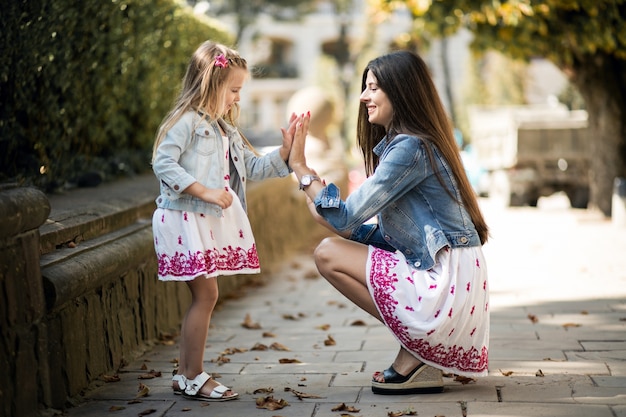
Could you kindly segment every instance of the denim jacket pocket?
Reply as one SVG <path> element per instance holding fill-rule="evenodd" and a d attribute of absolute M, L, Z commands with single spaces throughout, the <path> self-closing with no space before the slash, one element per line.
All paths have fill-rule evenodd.
<path fill-rule="evenodd" d="M 214 134 L 212 136 L 207 128 L 197 129 L 194 133 L 194 145 L 196 152 L 200 155 L 210 155 L 217 151 L 217 141 Z"/>

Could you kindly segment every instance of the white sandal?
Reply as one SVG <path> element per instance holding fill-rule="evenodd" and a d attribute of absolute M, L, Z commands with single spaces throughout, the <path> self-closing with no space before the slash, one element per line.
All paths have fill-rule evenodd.
<path fill-rule="evenodd" d="M 173 387 L 174 394 L 179 395 L 181 395 L 185 390 L 187 386 L 187 379 L 184 375 L 180 374 L 177 374 L 173 376 L 172 380 L 173 384 L 175 382 L 178 386 L 178 388 Z"/>
<path fill-rule="evenodd" d="M 238 397 L 239 393 L 233 393 L 230 395 L 225 395 L 231 389 L 219 383 L 220 384 L 213 388 L 213 389 L 209 395 L 201 394 L 200 389 L 212 378 L 206 372 L 202 372 L 193 379 L 186 379 L 185 381 L 186 387 L 182 395 L 187 399 L 206 401 L 225 401 L 232 400 Z"/>

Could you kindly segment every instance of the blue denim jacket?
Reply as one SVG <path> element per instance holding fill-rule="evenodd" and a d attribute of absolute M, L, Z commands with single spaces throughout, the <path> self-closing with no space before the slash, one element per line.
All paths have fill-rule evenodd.
<path fill-rule="evenodd" d="M 373 150 L 379 157 L 379 164 L 374 173 L 343 202 L 338 187 L 331 183 L 316 196 L 315 203 L 317 210 L 332 226 L 341 231 L 352 230 L 349 239 L 391 251 L 400 250 L 414 268 L 424 270 L 433 268 L 437 251 L 445 247 L 462 247 L 481 246 L 480 239 L 468 213 L 462 204 L 459 191 L 450 169 L 436 148 L 434 152 L 436 167 L 454 198 L 443 188 L 429 161 L 423 141 L 417 137 L 404 134 L 399 134 L 389 141 L 383 139 Z M 376 215 L 377 223 L 366 223 Z"/>
<path fill-rule="evenodd" d="M 178 210 L 197 212 L 217 216 L 222 216 L 222 209 L 217 205 L 205 202 L 188 194 L 181 193 L 196 181 L 208 188 L 223 188 L 225 184 L 224 173 L 224 164 L 229 162 L 223 156 L 223 141 L 219 126 L 227 133 L 230 146 L 230 186 L 238 196 L 244 209 L 247 209 L 245 192 L 247 180 L 255 181 L 273 177 L 284 177 L 290 175 L 290 170 L 277 149 L 263 156 L 258 156 L 247 147 L 237 129 L 220 119 L 209 123 L 194 112 L 187 112 L 181 118 L 168 132 L 158 148 L 153 164 L 153 170 L 160 183 L 160 194 L 156 201 L 157 207 Z"/>

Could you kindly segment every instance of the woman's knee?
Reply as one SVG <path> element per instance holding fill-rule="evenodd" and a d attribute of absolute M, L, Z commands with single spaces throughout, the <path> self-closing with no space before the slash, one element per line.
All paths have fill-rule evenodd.
<path fill-rule="evenodd" d="M 315 263 L 320 273 L 324 274 L 324 271 L 328 271 L 333 269 L 333 265 L 336 263 L 337 255 L 341 252 L 339 243 L 342 239 L 334 237 L 327 237 L 320 242 L 313 253 Z"/>

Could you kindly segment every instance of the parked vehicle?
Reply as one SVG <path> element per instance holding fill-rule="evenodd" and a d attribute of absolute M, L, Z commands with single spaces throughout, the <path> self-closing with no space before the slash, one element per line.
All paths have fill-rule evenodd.
<path fill-rule="evenodd" d="M 586 208 L 589 200 L 589 141 L 587 133 L 587 112 L 582 110 L 570 111 L 565 105 L 557 104 L 497 107 L 480 106 L 469 109 L 470 135 L 478 163 L 489 172 L 489 197 L 501 200 L 506 206 L 536 206 L 539 198 L 561 191 L 565 192 L 573 208 Z"/>

